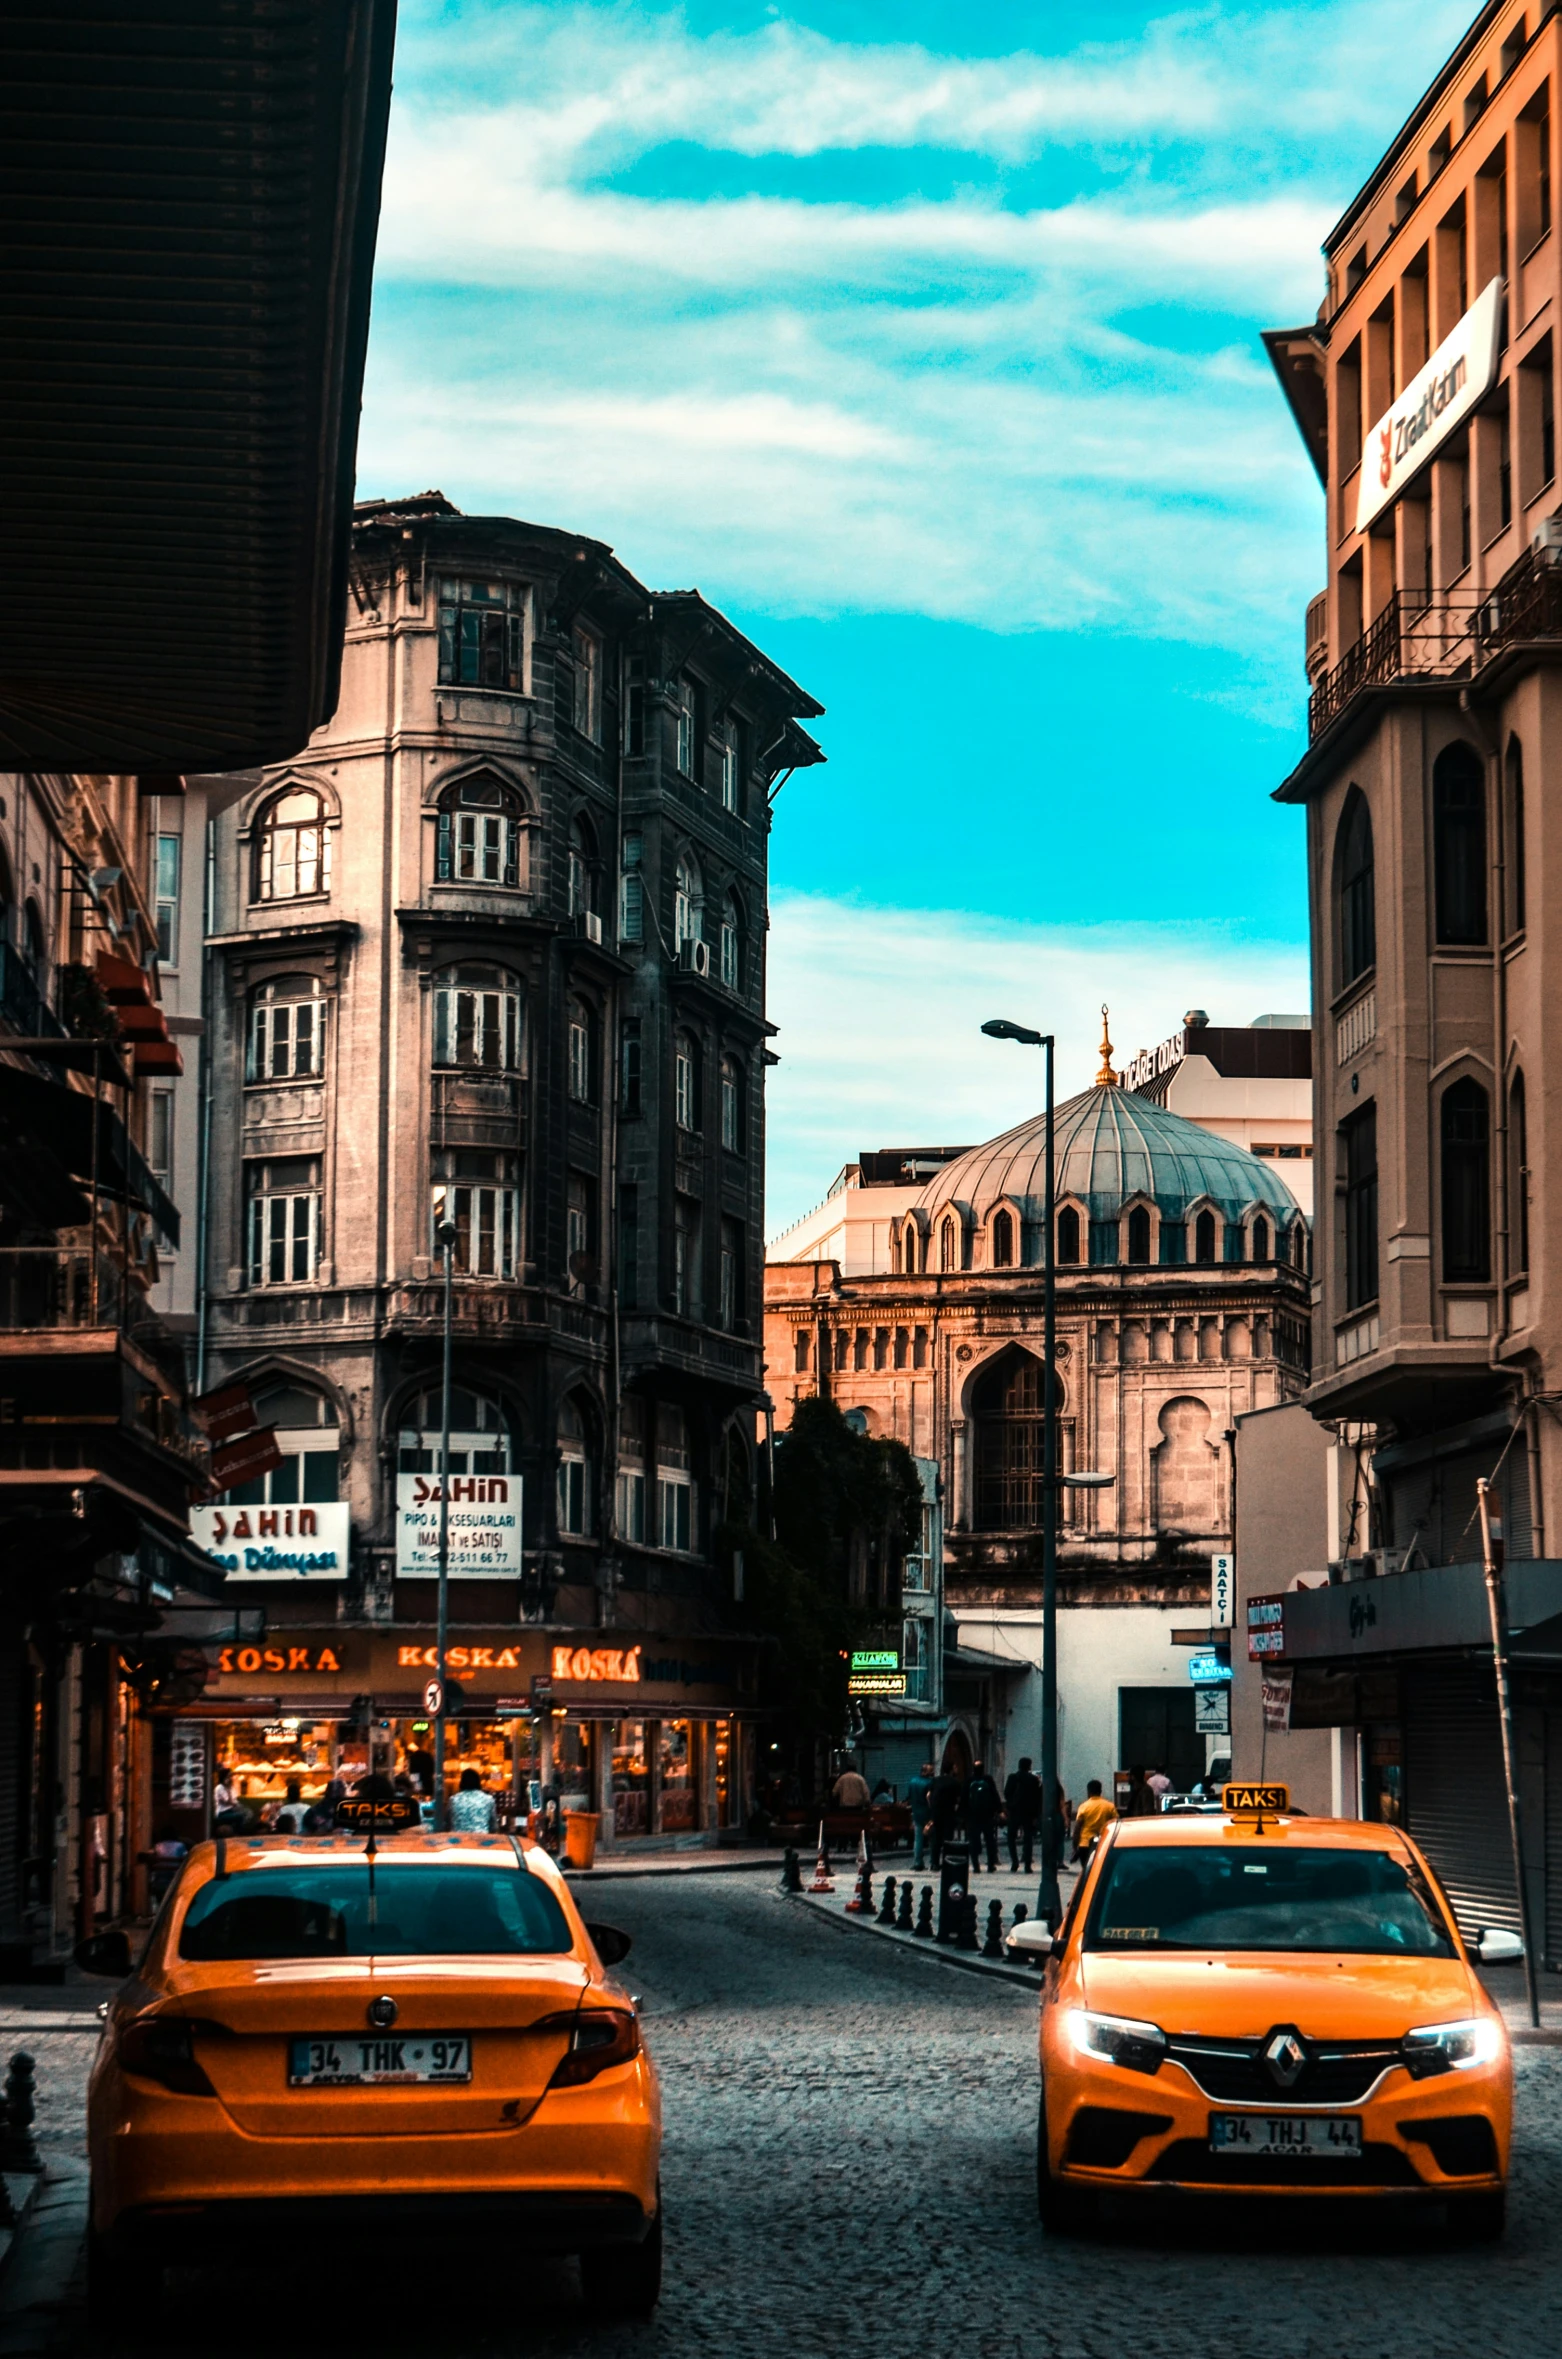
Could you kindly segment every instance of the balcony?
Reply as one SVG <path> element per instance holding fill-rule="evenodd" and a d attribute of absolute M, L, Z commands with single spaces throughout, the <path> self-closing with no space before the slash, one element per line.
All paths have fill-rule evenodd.
<path fill-rule="evenodd" d="M 6 1429 L 3 1463 L 31 1467 L 52 1463 L 64 1451 L 64 1462 L 87 1465 L 101 1455 L 88 1429 L 117 1428 L 120 1438 L 151 1445 L 193 1473 L 204 1474 L 207 1448 L 185 1414 L 179 1349 L 148 1304 L 140 1286 L 111 1255 L 86 1249 L 39 1246 L 0 1248 L 0 1426 Z M 17 1449 L 10 1446 L 16 1429 L 35 1429 Z"/>
<path fill-rule="evenodd" d="M 11 1035 L 34 1038 L 68 1038 L 67 1029 L 50 1006 L 28 964 L 9 942 L 0 941 L 0 1024 Z"/>
<path fill-rule="evenodd" d="M 1552 554 L 1530 551 L 1489 591 L 1458 589 L 1430 593 L 1397 591 L 1339 663 L 1320 677 L 1309 701 L 1309 740 L 1315 743 L 1360 694 L 1417 680 L 1475 681 L 1488 666 L 1520 644 L 1562 637 L 1562 570 L 1547 560 Z"/>

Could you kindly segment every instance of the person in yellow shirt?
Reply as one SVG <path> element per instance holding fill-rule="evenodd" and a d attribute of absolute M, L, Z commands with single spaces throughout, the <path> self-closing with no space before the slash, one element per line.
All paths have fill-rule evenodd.
<path fill-rule="evenodd" d="M 1118 1814 L 1114 1804 L 1103 1796 L 1101 1780 L 1090 1780 L 1087 1787 L 1087 1795 L 1074 1820 L 1072 1835 L 1075 1859 L 1086 1865 L 1106 1825 L 1115 1820 Z"/>

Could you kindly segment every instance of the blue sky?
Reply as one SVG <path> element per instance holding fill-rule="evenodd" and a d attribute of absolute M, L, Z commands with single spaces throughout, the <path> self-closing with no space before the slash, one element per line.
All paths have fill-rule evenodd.
<path fill-rule="evenodd" d="M 1302 607 L 1322 575 L 1321 499 L 1256 335 L 1312 316 L 1323 284 L 1318 242 L 1473 13 L 1464 0 L 1323 0 L 1270 8 L 954 7 L 941 0 L 679 7 L 404 0 L 360 465 L 366 495 L 438 485 L 466 509 L 516 513 L 602 536 L 653 586 L 699 586 L 825 703 L 826 766 L 787 785 L 772 840 L 771 1000 L 783 1059 L 769 1085 L 771 1229 L 803 1210 L 860 1146 L 990 1136 L 1034 1102 L 1030 1061 L 975 1039 L 981 1016 L 1002 1011 L 1056 1024 L 1066 1084 L 1089 1078 L 1103 998 L 1125 1052 L 1165 1035 L 1191 1002 L 1230 1022 L 1306 1001 L 1300 819 L 1268 801 L 1303 742 Z"/>

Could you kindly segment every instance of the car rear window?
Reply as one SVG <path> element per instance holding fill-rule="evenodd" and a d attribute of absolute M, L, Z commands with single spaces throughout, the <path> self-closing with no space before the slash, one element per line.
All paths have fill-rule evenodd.
<path fill-rule="evenodd" d="M 195 1892 L 180 1931 L 179 1956 L 191 1962 L 406 1955 L 415 1956 L 554 1954 L 571 1950 L 571 1935 L 556 1897 L 542 1881 L 515 1867 L 377 1865 L 372 1878 L 362 1858 L 313 1865 L 270 1864 L 212 1879 Z"/>
<path fill-rule="evenodd" d="M 1313 1951 L 1452 1958 L 1454 1945 L 1421 1875 L 1392 1854 L 1364 1848 L 1334 1849 L 1266 1844 L 1177 1845 L 1117 1846 L 1109 1856 L 1091 1914 L 1085 1945 L 1093 1949 L 1167 1949 Z"/>

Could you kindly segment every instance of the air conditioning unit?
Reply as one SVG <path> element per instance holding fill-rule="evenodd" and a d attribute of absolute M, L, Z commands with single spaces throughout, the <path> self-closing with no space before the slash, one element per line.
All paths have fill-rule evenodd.
<path fill-rule="evenodd" d="M 602 918 L 598 913 L 587 910 L 577 912 L 575 921 L 579 937 L 598 946 L 602 945 L 603 935 L 603 927 Z"/>
<path fill-rule="evenodd" d="M 709 979 L 711 968 L 711 957 L 710 946 L 701 939 L 686 938 L 679 946 L 678 961 L 681 970 L 702 979 Z"/>
<path fill-rule="evenodd" d="M 1543 563 L 1553 566 L 1562 565 L 1562 512 L 1543 519 L 1532 537 L 1532 547 Z"/>

